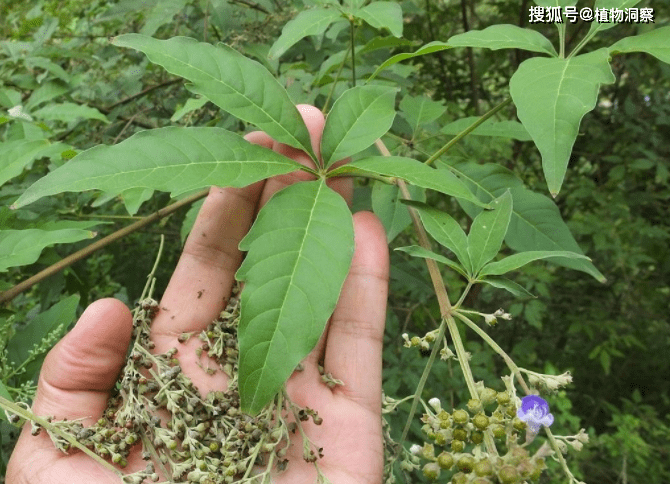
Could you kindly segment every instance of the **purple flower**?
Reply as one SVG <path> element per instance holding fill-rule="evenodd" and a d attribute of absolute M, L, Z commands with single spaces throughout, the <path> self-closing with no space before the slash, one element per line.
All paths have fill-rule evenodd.
<path fill-rule="evenodd" d="M 517 417 L 526 423 L 530 432 L 536 435 L 542 425 L 548 427 L 552 425 L 554 421 L 554 417 L 549 411 L 549 405 L 544 399 L 536 395 L 529 395 L 522 398 L 521 408 L 517 410 Z"/>

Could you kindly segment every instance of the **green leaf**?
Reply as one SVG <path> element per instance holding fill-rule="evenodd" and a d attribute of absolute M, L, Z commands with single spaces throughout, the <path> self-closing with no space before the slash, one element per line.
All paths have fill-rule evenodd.
<path fill-rule="evenodd" d="M 441 102 L 435 101 L 426 96 L 419 96 L 415 97 L 408 95 L 401 100 L 399 107 L 403 113 L 403 117 L 406 119 L 412 128 L 412 133 L 416 135 L 419 126 L 429 123 L 440 117 L 447 109 Z"/>
<path fill-rule="evenodd" d="M 239 386 L 242 411 L 255 414 L 273 398 L 298 364 L 316 345 L 335 306 L 349 269 L 354 248 L 353 225 L 351 213 L 342 197 L 327 186 L 323 180 L 292 184 L 273 196 L 261 210 L 254 225 L 239 245 L 240 250 L 249 251 L 235 277 L 246 284 L 241 296 L 241 317 L 239 327 L 240 360 L 239 365 Z"/>
<path fill-rule="evenodd" d="M 121 195 L 124 204 L 129 215 L 135 215 L 143 203 L 149 200 L 153 195 L 153 189 L 141 188 L 131 188 L 124 191 Z"/>
<path fill-rule="evenodd" d="M 624 38 L 612 45 L 609 49 L 610 55 L 616 55 L 621 53 L 640 52 L 644 52 L 654 56 L 663 62 L 670 63 L 670 26 L 658 28 L 640 35 Z"/>
<path fill-rule="evenodd" d="M 515 282 L 505 278 L 499 277 L 488 277 L 479 281 L 481 282 L 490 285 L 494 287 L 506 290 L 512 294 L 517 297 L 530 297 L 534 298 L 536 297 L 522 286 Z"/>
<path fill-rule="evenodd" d="M 24 168 L 38 157 L 43 150 L 49 146 L 48 140 L 27 140 L 23 139 L 21 140 L 11 141 L 0 143 L 0 186 L 12 178 L 21 174 Z"/>
<path fill-rule="evenodd" d="M 610 9 L 614 9 L 617 8 L 623 10 L 634 6 L 640 2 L 640 0 L 595 0 L 594 9 L 606 9 L 609 14 Z M 591 25 L 586 37 L 591 37 L 597 33 L 611 28 L 616 26 L 619 23 L 612 22 L 604 23 L 594 20 Z"/>
<path fill-rule="evenodd" d="M 69 88 L 63 82 L 54 80 L 45 83 L 37 89 L 33 91 L 26 105 L 27 110 L 31 110 L 40 105 L 64 94 L 68 92 Z"/>
<path fill-rule="evenodd" d="M 399 247 L 393 250 L 405 252 L 414 257 L 417 257 L 431 259 L 444 264 L 458 272 L 466 278 L 468 278 L 467 271 L 462 266 L 439 254 L 435 253 L 420 246 L 408 246 L 404 247 Z"/>
<path fill-rule="evenodd" d="M 66 102 L 67 103 L 51 104 L 32 113 L 34 117 L 44 120 L 56 120 L 65 122 L 69 122 L 81 119 L 96 119 L 108 124 L 110 123 L 106 116 L 96 109 L 85 105 Z"/>
<path fill-rule="evenodd" d="M 542 156 L 543 169 L 551 195 L 556 196 L 560 190 L 567 168 L 570 155 L 579 130 L 579 125 L 583 116 L 594 108 L 596 104 L 600 85 L 614 82 L 615 78 L 610 67 L 607 49 L 601 49 L 594 52 L 566 59 L 552 58 L 531 58 L 523 62 L 510 80 L 510 92 L 517 109 L 517 115 L 533 139 Z"/>
<path fill-rule="evenodd" d="M 176 110 L 172 117 L 171 116 L 170 121 L 174 122 L 178 121 L 187 114 L 199 109 L 203 107 L 210 100 L 203 96 L 198 98 L 190 98 L 185 102 L 184 106 Z"/>
<path fill-rule="evenodd" d="M 502 121 L 495 121 L 492 119 L 488 119 L 468 134 L 474 135 L 510 138 L 522 141 L 530 141 L 532 139 L 525 127 L 519 122 L 510 120 Z M 475 122 L 481 118 L 474 116 L 470 117 L 461 118 L 444 126 L 440 131 L 445 134 L 456 135 L 468 128 Z"/>
<path fill-rule="evenodd" d="M 506 257 L 499 261 L 492 262 L 484 266 L 480 272 L 480 276 L 491 275 L 501 275 L 519 268 L 533 261 L 555 257 L 579 258 L 589 260 L 589 258 L 583 255 L 567 251 L 529 251 L 519 253 Z"/>
<path fill-rule="evenodd" d="M 133 188 L 143 188 L 171 192 L 173 196 L 212 185 L 242 187 L 263 179 L 299 169 L 301 165 L 268 149 L 249 143 L 240 136 L 220 128 L 190 128 L 169 127 L 140 132 L 118 144 L 111 146 L 100 145 L 81 153 L 62 166 L 39 180 L 27 189 L 15 203 L 14 208 L 29 204 L 42 197 L 68 191 L 80 191 L 98 189 L 114 194 Z"/>
<path fill-rule="evenodd" d="M 388 1 L 378 1 L 369 4 L 363 8 L 354 13 L 355 16 L 363 20 L 376 29 L 380 29 L 384 28 L 389 30 L 394 37 L 401 37 L 403 30 L 403 19 L 401 7 L 399 3 Z"/>
<path fill-rule="evenodd" d="M 455 35 L 448 39 L 447 43 L 452 47 L 470 47 L 487 48 L 492 50 L 505 49 L 521 49 L 529 51 L 544 53 L 554 57 L 558 55 L 550 41 L 545 36 L 534 30 L 522 28 L 515 25 L 505 24 L 493 25 L 482 30 L 473 30 L 460 34 Z"/>
<path fill-rule="evenodd" d="M 371 197 L 372 209 L 384 226 L 387 234 L 387 242 L 390 243 L 401 232 L 412 223 L 407 208 L 400 200 L 399 186 L 395 185 L 390 185 L 376 181 L 373 186 Z M 422 188 L 412 185 L 408 185 L 408 189 L 413 200 L 418 200 L 425 201 L 425 192 Z"/>
<path fill-rule="evenodd" d="M 381 64 L 367 80 L 366 82 L 370 82 L 375 77 L 383 70 L 392 65 L 411 58 L 444 50 L 451 48 L 451 46 L 444 42 L 438 41 L 433 41 L 423 46 L 413 53 L 406 53 L 394 55 Z"/>
<path fill-rule="evenodd" d="M 335 176 L 351 174 L 367 176 L 374 175 L 379 175 L 402 178 L 410 183 L 424 188 L 428 188 L 448 195 L 467 200 L 479 206 L 487 207 L 487 204 L 480 202 L 462 181 L 448 171 L 434 169 L 414 159 L 395 156 L 374 156 L 351 162 L 341 166 L 329 172 L 327 176 Z"/>
<path fill-rule="evenodd" d="M 512 197 L 508 190 L 503 195 L 492 201 L 493 210 L 487 211 L 483 211 L 474 218 L 468 237 L 468 252 L 472 265 L 473 273 L 477 273 L 484 265 L 495 257 L 500 250 L 509 225 L 513 206 Z"/>
<path fill-rule="evenodd" d="M 324 166 L 328 167 L 335 162 L 357 153 L 370 146 L 390 129 L 395 117 L 395 98 L 398 88 L 376 85 L 366 85 L 351 88 L 346 91 L 337 99 L 327 117 L 323 132 L 321 144 L 321 150 Z"/>
<path fill-rule="evenodd" d="M 321 8 L 313 8 L 301 12 L 293 19 L 285 24 L 282 30 L 282 34 L 274 43 L 269 51 L 268 58 L 273 59 L 279 58 L 284 53 L 292 46 L 305 37 L 312 35 L 319 35 L 323 34 L 330 24 L 341 17 L 341 13 L 335 9 Z"/>
<path fill-rule="evenodd" d="M 483 201 L 489 201 L 501 195 L 509 188 L 513 199 L 513 211 L 505 241 L 510 248 L 518 252 L 542 250 L 551 251 L 567 251 L 583 254 L 568 227 L 563 220 L 556 204 L 546 196 L 531 191 L 510 171 L 498 164 L 488 164 L 482 165 L 478 163 L 464 162 L 449 166 L 438 160 L 438 169 L 447 169 L 456 173 L 466 182 L 472 191 Z M 551 258 L 549 262 L 588 273 L 601 282 L 607 281 L 601 272 L 589 261 L 579 259 Z M 459 201 L 464 209 L 473 219 L 482 209 L 468 203 Z"/>
<path fill-rule="evenodd" d="M 245 57 L 225 44 L 215 46 L 185 37 L 176 37 L 163 41 L 136 34 L 125 34 L 115 38 L 113 44 L 122 47 L 128 47 L 144 52 L 151 62 L 161 65 L 169 72 L 187 79 L 192 82 L 191 91 L 204 96 L 221 108 L 239 118 L 255 125 L 277 141 L 304 150 L 315 159 L 311 145 L 310 136 L 301 115 L 291 101 L 286 91 L 266 68 L 257 62 Z"/>
<path fill-rule="evenodd" d="M 184 9 L 187 0 L 160 0 L 151 10 L 144 25 L 140 31 L 141 34 L 148 36 L 153 36 L 156 31 L 163 25 L 171 22 L 174 16 Z"/>
<path fill-rule="evenodd" d="M 468 252 L 468 241 L 465 233 L 457 221 L 448 214 L 442 211 L 425 204 L 413 201 L 405 201 L 404 203 L 413 207 L 418 211 L 424 227 L 429 234 L 441 245 L 453 252 L 466 270 L 468 274 L 473 274 L 471 259 Z"/>
<path fill-rule="evenodd" d="M 5 272 L 8 268 L 32 264 L 38 259 L 40 254 L 45 247 L 60 243 L 70 243 L 94 237 L 95 233 L 90 231 L 75 229 L 53 230 L 28 229 L 24 230 L 0 230 L 0 272 Z"/>

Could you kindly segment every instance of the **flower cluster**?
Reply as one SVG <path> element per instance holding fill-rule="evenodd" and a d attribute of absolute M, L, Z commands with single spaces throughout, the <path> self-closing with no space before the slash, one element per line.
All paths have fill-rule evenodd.
<path fill-rule="evenodd" d="M 543 407 L 535 407 L 539 402 L 535 400 L 521 400 L 521 407 L 517 407 L 518 399 L 508 391 L 499 392 L 478 383 L 478 399 L 471 399 L 465 408 L 455 409 L 451 413 L 442 408 L 439 398 L 431 398 L 425 408 L 426 412 L 421 419 L 427 440 L 423 445 L 414 444 L 410 449 L 412 456 L 401 464 L 408 471 L 419 467 L 417 457 L 428 461 L 422 468 L 424 476 L 433 482 L 446 472 L 450 476 L 443 481 L 455 484 L 491 484 L 495 483 L 514 484 L 538 478 L 545 467 L 544 453 L 538 453 L 532 456 L 520 442 L 523 432 L 540 420 L 544 424 L 550 424 L 548 414 Z M 486 441 L 487 436 L 508 449 L 504 455 L 490 454 Z"/>

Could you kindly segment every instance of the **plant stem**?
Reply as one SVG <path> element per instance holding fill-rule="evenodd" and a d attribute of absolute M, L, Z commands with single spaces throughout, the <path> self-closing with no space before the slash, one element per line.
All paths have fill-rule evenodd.
<path fill-rule="evenodd" d="M 480 117 L 477 121 L 457 135 L 441 148 L 426 161 L 425 164 L 429 165 L 446 152 L 459 141 L 499 111 L 512 102 L 511 98 L 508 99 L 499 104 Z"/>
<path fill-rule="evenodd" d="M 10 301 L 19 294 L 45 279 L 59 272 L 74 263 L 87 257 L 98 250 L 121 238 L 142 228 L 174 212 L 183 207 L 191 204 L 200 199 L 205 197 L 208 193 L 210 189 L 206 189 L 191 196 L 174 203 L 124 228 L 119 230 L 100 240 L 76 252 L 54 264 L 8 290 L 0 293 L 0 304 L 6 302 Z"/>
<path fill-rule="evenodd" d="M 436 262 L 431 259 L 425 259 L 438 301 L 442 318 L 440 329 L 440 334 L 437 338 L 433 352 L 434 354 L 444 335 L 444 326 L 448 328 L 455 347 L 458 359 L 472 399 L 478 398 L 474 380 L 469 365 L 467 356 L 457 327 L 452 315 L 453 309 L 448 297 L 447 290 Z M 412 207 L 408 206 L 409 213 L 417 233 L 420 245 L 427 250 L 432 250 L 425 230 L 421 223 L 416 210 Z M 399 445 L 403 443 L 409 429 L 423 387 L 417 387 L 409 417 Z M 487 449 L 490 454 L 497 455 L 497 451 L 490 431 L 487 431 L 484 436 Z M 411 201 L 411 196 L 403 179 L 398 179 L 397 183 L 404 198 Z M 376 146 L 385 157 L 391 154 L 381 140 L 376 140 Z M 424 384 L 433 362 L 434 358 L 426 365 L 422 379 Z"/>
<path fill-rule="evenodd" d="M 484 331 L 477 325 L 458 310 L 453 313 L 457 317 L 480 336 L 490 347 L 504 359 L 509 369 L 513 372 L 527 396 L 531 393 L 518 367 L 505 351 Z"/>
<path fill-rule="evenodd" d="M 327 97 L 324 105 L 321 111 L 325 114 L 327 110 L 329 102 L 332 98 L 333 94 L 341 73 L 346 62 L 348 58 L 350 50 L 353 50 L 353 43 L 351 49 L 347 49 L 343 60 L 341 64 L 333 81 L 332 86 Z"/>
<path fill-rule="evenodd" d="M 560 24 L 562 25 L 558 25 L 559 37 L 559 50 L 560 48 L 559 56 L 561 59 L 564 58 L 565 54 L 565 39 L 566 25 L 564 24 Z"/>
<path fill-rule="evenodd" d="M 20 416 L 25 419 L 36 423 L 50 432 L 56 434 L 66 440 L 73 446 L 81 450 L 95 460 L 104 467 L 121 477 L 124 474 L 111 464 L 99 456 L 82 444 L 75 438 L 49 422 L 47 420 L 36 415 L 30 411 L 0 396 L 0 407 L 15 414 Z"/>
<path fill-rule="evenodd" d="M 355 34 L 355 27 L 353 21 L 350 21 L 351 43 L 352 65 L 352 84 L 354 88 L 356 85 L 356 73 L 355 66 L 356 62 L 355 57 L 355 42 L 354 38 Z"/>

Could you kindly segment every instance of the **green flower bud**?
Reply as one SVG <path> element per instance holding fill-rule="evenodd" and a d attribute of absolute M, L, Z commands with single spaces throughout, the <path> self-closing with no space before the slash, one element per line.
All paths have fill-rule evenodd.
<path fill-rule="evenodd" d="M 467 439 L 467 433 L 466 429 L 458 428 L 453 430 L 453 438 L 457 440 L 464 441 Z"/>
<path fill-rule="evenodd" d="M 464 410 L 460 409 L 453 411 L 453 419 L 455 423 L 460 424 L 464 424 L 468 422 L 469 417 L 468 413 Z"/>
<path fill-rule="evenodd" d="M 480 430 L 485 430 L 489 425 L 489 419 L 486 415 L 482 414 L 479 414 L 474 417 L 472 423 L 473 421 L 474 426 Z"/>
<path fill-rule="evenodd" d="M 441 446 L 445 445 L 446 443 L 446 438 L 444 434 L 442 433 L 438 433 L 434 434 L 434 439 L 435 443 Z"/>
<path fill-rule="evenodd" d="M 499 425 L 495 425 L 492 427 L 492 431 L 495 438 L 500 439 L 504 437 L 505 435 L 505 430 L 503 426 Z"/>
<path fill-rule="evenodd" d="M 474 467 L 475 463 L 474 458 L 469 455 L 465 455 L 458 460 L 457 465 L 460 471 L 467 474 L 471 473 Z"/>
<path fill-rule="evenodd" d="M 474 467 L 474 471 L 477 476 L 491 476 L 493 473 L 493 467 L 490 461 L 485 459 L 476 463 Z"/>
<path fill-rule="evenodd" d="M 458 472 L 452 476 L 451 483 L 452 484 L 467 484 L 468 482 L 468 475 L 461 472 Z"/>
<path fill-rule="evenodd" d="M 507 465 L 500 469 L 498 477 L 503 484 L 516 484 L 519 479 L 518 473 L 515 467 Z"/>
<path fill-rule="evenodd" d="M 489 388 L 485 388 L 481 391 L 480 396 L 480 398 L 484 406 L 485 405 L 486 406 L 490 405 L 496 401 L 497 392 L 493 389 Z"/>
<path fill-rule="evenodd" d="M 470 399 L 467 404 L 468 409 L 473 413 L 480 412 L 482 409 L 482 404 L 480 400 L 478 399 Z"/>
<path fill-rule="evenodd" d="M 417 336 L 415 336 L 411 338 L 411 345 L 414 347 L 419 346 L 421 342 L 421 339 Z"/>
<path fill-rule="evenodd" d="M 473 444 L 481 444 L 483 441 L 483 433 L 479 432 L 472 432 L 470 439 Z"/>
<path fill-rule="evenodd" d="M 218 443 L 214 442 L 212 442 L 209 444 L 209 448 L 211 452 L 215 452 L 219 450 L 219 446 Z"/>
<path fill-rule="evenodd" d="M 450 469 L 454 464 L 454 460 L 453 456 L 449 453 L 445 452 L 443 452 L 438 456 L 437 461 L 438 465 L 443 469 Z"/>
<path fill-rule="evenodd" d="M 465 446 L 464 442 L 459 440 L 452 440 L 451 445 L 452 451 L 456 453 L 459 453 L 463 451 Z"/>
<path fill-rule="evenodd" d="M 510 401 L 510 397 L 509 393 L 505 392 L 498 392 L 496 398 L 497 402 L 501 405 L 507 405 Z"/>
<path fill-rule="evenodd" d="M 439 465 L 433 462 L 426 464 L 423 468 L 423 473 L 426 478 L 432 481 L 436 480 L 440 476 L 441 470 Z"/>

